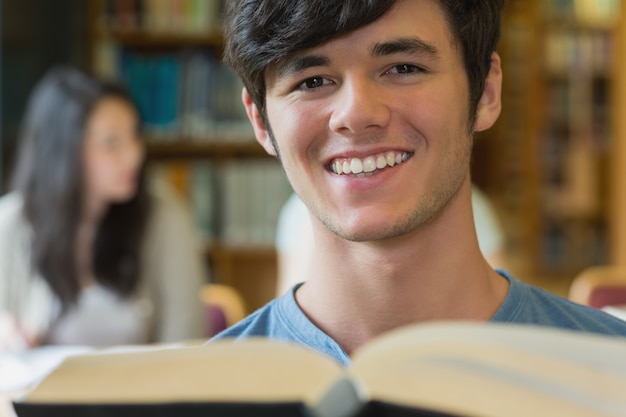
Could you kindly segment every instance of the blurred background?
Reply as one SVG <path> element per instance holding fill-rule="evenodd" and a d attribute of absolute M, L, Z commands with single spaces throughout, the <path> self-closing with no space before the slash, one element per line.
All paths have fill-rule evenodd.
<path fill-rule="evenodd" d="M 255 142 L 239 98 L 241 85 L 232 72 L 219 63 L 223 42 L 220 32 L 220 14 L 224 3 L 216 0 L 1 0 L 1 30 L 0 69 L 1 109 L 0 176 L 1 193 L 5 193 L 12 164 L 17 131 L 30 89 L 52 64 L 70 64 L 101 77 L 121 79 L 128 85 L 145 122 L 150 172 L 166 179 L 187 199 L 198 229 L 206 244 L 206 255 L 215 281 L 236 287 L 244 297 L 248 311 L 257 308 L 274 296 L 277 268 L 274 240 L 279 211 L 291 192 L 278 163 Z M 495 127 L 477 136 L 472 167 L 474 183 L 487 195 L 495 210 L 505 238 L 506 267 L 519 278 L 564 296 L 573 278 L 588 266 L 609 264 L 626 265 L 626 29 L 623 16 L 625 0 L 508 0 L 503 18 L 503 31 L 499 48 L 504 68 L 503 113 Z"/>

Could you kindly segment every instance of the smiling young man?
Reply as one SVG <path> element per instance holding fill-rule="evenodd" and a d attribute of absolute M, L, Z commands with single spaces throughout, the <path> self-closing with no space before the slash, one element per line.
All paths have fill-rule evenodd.
<path fill-rule="evenodd" d="M 536 324 L 609 334 L 626 334 L 626 324 L 609 316 L 553 296 L 490 268 L 479 250 L 471 209 L 470 158 L 474 132 L 490 128 L 499 116 L 502 72 L 496 49 L 503 0 L 289 0 L 229 0 L 226 21 L 226 59 L 238 72 L 246 85 L 242 97 L 258 141 L 271 154 L 278 156 L 294 189 L 311 211 L 315 242 L 314 267 L 299 280 L 306 281 L 221 334 L 217 338 L 262 335 L 304 344 L 347 364 L 351 352 L 374 337 L 403 325 L 436 320 L 468 320 Z"/>

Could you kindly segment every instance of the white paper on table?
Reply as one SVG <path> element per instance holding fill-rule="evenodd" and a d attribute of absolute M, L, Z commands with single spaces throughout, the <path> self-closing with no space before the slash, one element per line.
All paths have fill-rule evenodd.
<path fill-rule="evenodd" d="M 602 307 L 602 310 L 607 313 L 622 320 L 626 321 L 626 305 L 619 305 L 615 306 L 609 305 L 610 306 L 606 306 Z"/>

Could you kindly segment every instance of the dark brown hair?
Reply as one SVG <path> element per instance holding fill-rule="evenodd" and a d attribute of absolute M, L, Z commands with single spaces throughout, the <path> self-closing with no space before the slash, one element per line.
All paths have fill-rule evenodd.
<path fill-rule="evenodd" d="M 240 75 L 247 90 L 261 114 L 265 119 L 265 71 L 268 66 L 290 55 L 322 44 L 340 35 L 351 32 L 380 18 L 395 4 L 397 0 L 228 0 L 225 20 L 225 31 L 226 43 L 224 59 Z M 470 123 L 474 121 L 476 112 L 490 68 L 491 56 L 495 49 L 500 35 L 500 14 L 505 0 L 437 0 L 446 15 L 452 34 L 461 48 L 470 90 Z"/>

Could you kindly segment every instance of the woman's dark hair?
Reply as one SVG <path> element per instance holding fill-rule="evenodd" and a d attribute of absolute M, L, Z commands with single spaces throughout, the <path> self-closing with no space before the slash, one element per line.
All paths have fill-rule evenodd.
<path fill-rule="evenodd" d="M 290 55 L 322 44 L 338 36 L 351 32 L 376 20 L 383 15 L 395 4 L 397 0 L 228 0 L 225 21 L 225 35 L 226 43 L 224 59 L 240 75 L 247 90 L 261 114 L 265 119 L 265 71 L 268 66 Z M 505 0 L 437 0 L 446 15 L 453 36 L 461 48 L 470 90 L 470 121 L 473 125 L 477 107 L 483 92 L 485 81 L 490 69 L 491 55 L 497 45 L 500 34 L 500 14 Z"/>
<path fill-rule="evenodd" d="M 47 72 L 31 92 L 21 128 L 17 161 L 13 176 L 13 188 L 19 192 L 23 200 L 23 213 L 32 230 L 32 266 L 47 282 L 66 310 L 76 301 L 80 288 L 76 257 L 76 237 L 82 212 L 84 179 L 82 150 L 87 120 L 95 107 L 103 98 L 112 97 L 123 100 L 136 110 L 136 106 L 124 88 L 118 85 L 98 81 L 72 68 L 56 67 Z M 130 295 L 137 289 L 140 275 L 140 247 L 149 203 L 143 188 L 143 169 L 136 194 L 129 202 L 110 205 L 97 229 L 92 251 L 93 271 L 97 281 L 123 295 Z"/>

